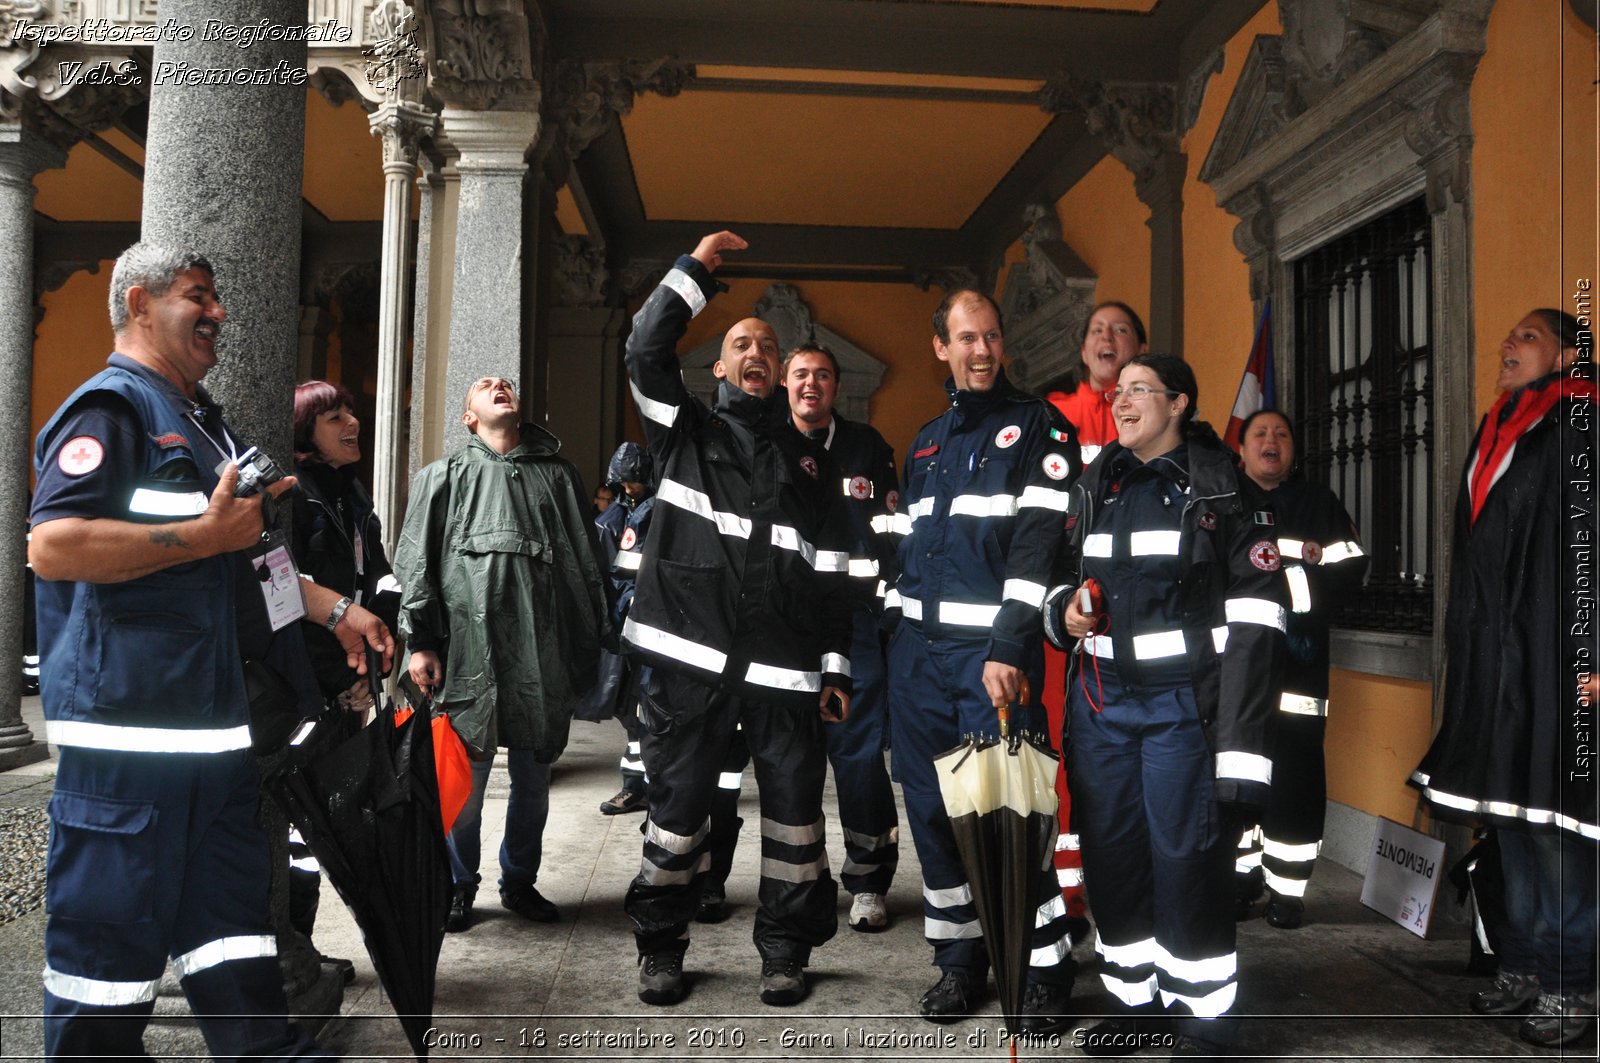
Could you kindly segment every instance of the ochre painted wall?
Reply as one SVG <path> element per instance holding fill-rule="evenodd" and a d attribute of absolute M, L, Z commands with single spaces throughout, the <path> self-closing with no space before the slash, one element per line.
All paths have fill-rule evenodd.
<path fill-rule="evenodd" d="M 1149 210 L 1136 196 L 1132 172 L 1108 155 L 1058 201 L 1056 207 L 1065 241 L 1096 275 L 1095 302 L 1114 300 L 1126 303 L 1139 313 L 1149 328 L 1150 261 Z"/>
<path fill-rule="evenodd" d="M 1335 670 L 1330 675 L 1329 715 L 1325 743 L 1329 798 L 1371 814 L 1410 824 L 1417 810 L 1418 795 L 1404 783 L 1431 742 L 1431 685 Z"/>
<path fill-rule="evenodd" d="M 1474 283 L 1477 399 L 1480 412 L 1493 401 L 1499 343 L 1528 310 L 1546 305 L 1574 312 L 1572 294 L 1579 278 L 1597 282 L 1596 147 L 1596 38 L 1564 4 L 1539 0 L 1502 0 L 1494 6 L 1488 27 L 1487 48 L 1472 86 L 1470 103 L 1475 141 L 1472 158 Z"/>
<path fill-rule="evenodd" d="M 113 345 L 107 303 L 112 261 L 102 261 L 96 273 L 80 272 L 73 274 L 62 287 L 43 296 L 44 314 L 36 333 L 31 411 L 32 419 L 31 441 L 58 406 L 83 382 L 103 367 Z"/>
<path fill-rule="evenodd" d="M 919 427 L 949 405 L 942 386 L 948 373 L 932 352 L 932 314 L 945 293 L 936 287 L 925 292 L 908 284 L 825 281 L 804 281 L 792 283 L 811 310 L 813 320 L 829 327 L 889 366 L 871 402 L 870 420 L 895 450 L 897 462 L 903 461 L 906 446 Z M 678 349 L 683 353 L 709 339 L 721 337 L 734 322 L 751 315 L 754 304 L 774 281 L 758 279 L 731 280 L 729 291 L 714 298 L 692 322 Z"/>

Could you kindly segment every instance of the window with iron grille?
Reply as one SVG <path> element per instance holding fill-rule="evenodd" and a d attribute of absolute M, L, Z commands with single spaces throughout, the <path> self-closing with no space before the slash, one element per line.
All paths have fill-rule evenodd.
<path fill-rule="evenodd" d="M 1334 619 L 1337 626 L 1427 635 L 1432 629 L 1434 568 L 1432 518 L 1435 483 L 1432 459 L 1434 392 L 1430 220 L 1421 198 L 1401 206 L 1295 261 L 1295 405 L 1303 474 L 1326 485 L 1342 500 L 1355 521 L 1371 561 L 1364 588 Z"/>

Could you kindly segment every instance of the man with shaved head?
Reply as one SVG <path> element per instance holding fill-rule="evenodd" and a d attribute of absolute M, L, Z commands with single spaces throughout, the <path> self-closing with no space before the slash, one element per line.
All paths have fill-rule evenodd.
<path fill-rule="evenodd" d="M 651 667 L 641 685 L 642 757 L 652 788 L 640 870 L 624 902 L 636 928 L 641 1001 L 673 1005 L 685 995 L 682 961 L 709 867 L 709 818 L 725 753 L 741 727 L 760 789 L 763 859 L 754 940 L 762 959 L 760 997 L 768 1005 L 796 1005 L 807 995 L 803 972 L 813 948 L 830 939 L 837 928 L 837 885 L 828 868 L 821 801 L 826 769 L 823 723 L 845 718 L 850 698 L 851 590 L 848 579 L 850 531 L 827 450 L 789 427 L 775 331 L 759 318 L 744 318 L 727 330 L 713 373 L 720 383 L 712 407 L 688 393 L 674 351 L 689 322 L 723 288 L 713 277 L 724 253 L 748 246 L 733 232 L 705 236 L 691 255 L 681 256 L 635 317 L 625 351 L 632 389 L 658 469 L 656 507 L 623 637 L 625 648 Z"/>

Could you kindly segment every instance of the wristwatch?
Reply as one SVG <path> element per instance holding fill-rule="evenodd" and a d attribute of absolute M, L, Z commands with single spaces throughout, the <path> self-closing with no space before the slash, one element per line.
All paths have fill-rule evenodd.
<path fill-rule="evenodd" d="M 325 627 L 330 631 L 334 631 L 340 621 L 353 602 L 351 598 L 347 596 L 341 598 L 333 607 L 325 622 Z"/>

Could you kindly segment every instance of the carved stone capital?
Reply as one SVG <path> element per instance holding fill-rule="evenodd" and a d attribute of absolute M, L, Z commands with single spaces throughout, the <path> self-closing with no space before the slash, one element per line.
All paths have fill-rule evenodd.
<path fill-rule="evenodd" d="M 440 0 L 421 9 L 425 33 L 425 50 L 430 66 L 430 88 L 440 98 L 452 106 L 475 110 L 504 109 L 508 110 L 537 109 L 542 97 L 537 59 L 544 41 L 535 41 L 525 6 L 505 0 Z"/>
<path fill-rule="evenodd" d="M 407 173 L 416 165 L 421 140 L 432 134 L 437 125 L 437 117 L 430 111 L 421 105 L 390 100 L 379 107 L 369 120 L 370 132 L 382 139 L 385 169 L 392 165 L 404 168 Z"/>
<path fill-rule="evenodd" d="M 606 130 L 613 118 L 629 114 L 638 95 L 648 91 L 669 97 L 676 96 L 695 75 L 695 66 L 666 57 L 649 61 L 595 62 L 567 59 L 558 64 L 550 86 L 547 115 L 559 140 L 560 153 L 568 163 L 575 159 Z"/>
<path fill-rule="evenodd" d="M 368 19 L 369 42 L 362 50 L 366 81 L 386 99 L 416 99 L 420 97 L 426 73 L 426 61 L 419 40 L 420 28 L 413 8 L 402 0 L 379 0 Z"/>
<path fill-rule="evenodd" d="M 554 266 L 552 281 L 552 296 L 556 305 L 566 307 L 602 307 L 605 303 L 609 278 L 605 263 L 605 248 L 581 235 L 560 235 L 553 240 Z"/>
<path fill-rule="evenodd" d="M 1048 82 L 1040 92 L 1041 108 L 1051 112 L 1076 111 L 1083 116 L 1087 129 L 1140 180 L 1163 179 L 1162 157 L 1179 151 L 1176 86 L 1168 83 L 1104 83 L 1064 75 Z"/>

